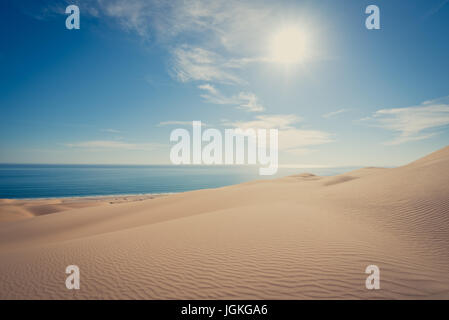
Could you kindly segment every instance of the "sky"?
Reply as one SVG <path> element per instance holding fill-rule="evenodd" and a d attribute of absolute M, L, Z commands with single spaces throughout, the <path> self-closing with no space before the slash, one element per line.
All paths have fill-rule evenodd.
<path fill-rule="evenodd" d="M 449 144 L 449 0 L 413 1 L 387 0 L 321 1 L 221 1 L 99 0 L 71 1 L 7 0 L 0 2 L 0 163 L 133 164 L 168 164 L 171 145 L 169 139 L 171 131 L 177 128 L 191 129 L 192 121 L 202 121 L 204 128 L 274 128 L 279 130 L 279 160 L 281 166 L 401 166 Z M 80 30 L 67 30 L 65 8 L 71 4 L 79 5 L 80 12 Z M 372 3 L 380 8 L 380 30 L 367 30 L 365 8 Z"/>

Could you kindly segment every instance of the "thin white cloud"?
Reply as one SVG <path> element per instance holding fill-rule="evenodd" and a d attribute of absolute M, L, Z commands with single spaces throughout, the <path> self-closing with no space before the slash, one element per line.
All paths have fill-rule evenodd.
<path fill-rule="evenodd" d="M 229 126 L 236 127 L 243 129 L 253 128 L 258 129 L 258 128 L 269 129 L 273 128 L 280 129 L 288 129 L 292 128 L 292 125 L 301 121 L 302 119 L 295 115 L 291 114 L 287 115 L 282 114 L 280 115 L 259 115 L 255 117 L 255 120 L 247 121 L 234 121 L 236 122 L 228 121 L 224 121 L 224 124 Z"/>
<path fill-rule="evenodd" d="M 158 22 L 158 29 L 160 33 L 170 37 L 186 33 L 203 36 L 203 45 L 224 47 L 228 51 L 242 51 L 254 46 L 254 42 L 259 42 L 271 27 L 266 24 L 270 19 L 274 19 L 276 5 L 263 3 L 260 2 L 256 4 L 237 0 L 214 0 L 216 1 L 202 0 L 178 1 L 174 0 L 172 8 L 164 20 Z M 245 43 L 245 49 L 241 46 Z"/>
<path fill-rule="evenodd" d="M 96 8 L 98 5 L 100 11 L 104 15 L 117 20 L 121 27 L 127 31 L 135 31 L 140 36 L 146 38 L 151 34 L 151 23 L 154 13 L 155 6 L 157 5 L 157 1 L 127 0 L 98 0 L 96 5 L 94 0 L 89 7 Z"/>
<path fill-rule="evenodd" d="M 193 47 L 185 45 L 177 48 L 172 51 L 173 60 L 172 67 L 172 72 L 177 79 L 182 82 L 195 81 L 213 81 L 218 83 L 231 84 L 245 84 L 245 82 L 236 75 L 233 72 L 232 68 L 226 66 L 226 60 L 218 54 L 199 47 Z"/>
<path fill-rule="evenodd" d="M 328 119 L 326 118 L 331 118 L 338 115 L 349 111 L 348 109 L 339 109 L 339 110 L 332 112 L 327 113 L 322 115 L 322 117 Z"/>
<path fill-rule="evenodd" d="M 402 108 L 383 109 L 376 111 L 370 118 L 361 119 L 372 125 L 395 132 L 398 135 L 391 141 L 384 142 L 387 145 L 396 145 L 411 141 L 416 141 L 430 138 L 438 134 L 435 129 L 440 128 L 449 124 L 449 97 L 446 97 L 425 102 L 420 105 Z"/>
<path fill-rule="evenodd" d="M 204 85 L 199 85 L 198 88 L 204 90 L 208 92 L 211 96 L 221 98 L 221 99 L 217 101 L 223 101 L 221 100 L 223 99 L 219 91 L 213 86 L 209 84 L 202 84 Z M 216 102 L 218 103 L 220 102 Z"/>
<path fill-rule="evenodd" d="M 65 10 L 67 6 L 72 5 L 77 5 L 80 9 L 81 13 L 89 15 L 93 17 L 100 17 L 100 13 L 105 9 L 101 4 L 104 0 L 62 0 L 60 1 L 43 1 L 45 2 L 50 2 L 44 6 L 41 1 L 33 1 L 38 9 L 35 8 L 32 3 L 27 4 L 26 8 L 22 8 L 25 12 L 25 13 L 39 20 L 47 20 L 53 18 L 57 18 L 66 15 Z M 109 0 L 111 4 L 114 4 L 113 0 Z"/>
<path fill-rule="evenodd" d="M 250 112 L 260 112 L 264 110 L 264 107 L 260 104 L 259 100 L 255 94 L 251 92 L 241 92 L 236 95 L 229 97 L 223 95 L 220 91 L 210 84 L 205 84 L 198 86 L 198 88 L 207 92 L 201 95 L 202 98 L 211 103 L 223 105 L 234 105 L 238 108 L 243 109 Z"/>
<path fill-rule="evenodd" d="M 257 112 L 263 111 L 265 109 L 259 102 L 257 97 L 254 93 L 250 92 L 240 92 L 237 97 L 240 102 L 239 107 L 248 111 Z"/>
<path fill-rule="evenodd" d="M 173 52 L 173 69 L 177 79 L 182 81 L 199 80 L 238 85 L 246 84 L 245 77 L 238 72 L 249 64 L 268 60 L 261 51 L 265 50 L 266 45 L 264 41 L 272 31 L 270 26 L 274 18 L 276 5 L 268 5 L 261 3 L 255 4 L 232 0 L 219 0 L 215 1 L 199 0 L 191 1 L 177 1 L 164 21 L 160 21 L 158 32 L 165 37 L 174 37 L 185 34 L 189 35 L 195 45 L 187 49 L 185 44 L 177 47 Z"/>
<path fill-rule="evenodd" d="M 300 129 L 293 126 L 295 124 L 301 121 L 301 119 L 295 115 L 284 115 L 261 115 L 254 117 L 257 119 L 250 121 L 225 122 L 224 124 L 232 127 L 244 129 L 278 129 L 279 149 L 296 155 L 303 155 L 312 151 L 312 150 L 307 147 L 329 143 L 333 141 L 331 134 L 323 131 L 318 130 Z"/>
<path fill-rule="evenodd" d="M 177 126 L 175 125 L 184 126 L 191 126 L 193 125 L 193 121 L 183 121 L 171 120 L 169 121 L 164 121 L 159 123 L 158 126 Z M 202 122 L 201 125 L 203 126 L 207 126 L 207 124 Z"/>
<path fill-rule="evenodd" d="M 291 152 L 298 154 L 298 149 L 301 149 L 302 154 L 306 154 L 304 152 L 305 149 L 310 150 L 302 147 L 308 146 L 312 146 L 325 144 L 329 143 L 333 141 L 332 135 L 327 132 L 318 130 L 312 130 L 292 128 L 292 129 L 283 130 L 279 130 L 279 148 L 282 150 L 288 150 Z"/>
<path fill-rule="evenodd" d="M 425 15 L 424 17 L 425 19 L 428 18 L 433 15 L 437 13 L 448 3 L 449 3 L 449 0 L 441 0 L 440 3 L 439 3 L 431 8 Z"/>
<path fill-rule="evenodd" d="M 104 129 L 100 130 L 101 132 L 112 133 L 121 133 L 121 131 L 114 129 L 108 128 L 110 129 Z"/>
<path fill-rule="evenodd" d="M 158 144 L 150 143 L 129 143 L 120 141 L 106 140 L 90 140 L 86 141 L 71 143 L 66 143 L 65 146 L 73 148 L 97 149 L 111 149 L 132 150 L 153 150 L 158 147 Z"/>

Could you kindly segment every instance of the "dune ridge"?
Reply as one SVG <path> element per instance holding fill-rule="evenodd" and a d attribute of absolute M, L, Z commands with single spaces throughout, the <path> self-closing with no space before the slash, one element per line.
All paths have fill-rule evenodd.
<path fill-rule="evenodd" d="M 165 195 L 143 194 L 145 195 L 112 196 L 81 197 L 63 198 L 24 199 L 0 199 L 0 223 L 21 220 L 38 216 L 60 212 L 72 209 L 89 207 L 107 204 L 114 204 L 127 202 L 140 201 L 157 198 Z"/>
<path fill-rule="evenodd" d="M 367 168 L 332 177 L 318 177 L 307 173 L 274 180 L 260 181 L 220 188 L 187 192 L 159 198 L 108 205 L 104 202 L 85 207 L 71 207 L 66 210 L 44 215 L 34 214 L 32 218 L 0 223 L 0 299 L 52 299 L 325 299 L 449 299 L 449 146 L 407 165 L 391 169 Z M 81 272 L 81 290 L 65 289 L 65 267 L 71 264 L 79 265 Z M 372 264 L 378 265 L 381 273 L 381 290 L 365 289 L 365 267 Z M 14 207 L 11 201 L 2 200 L 0 207 L 6 205 Z"/>

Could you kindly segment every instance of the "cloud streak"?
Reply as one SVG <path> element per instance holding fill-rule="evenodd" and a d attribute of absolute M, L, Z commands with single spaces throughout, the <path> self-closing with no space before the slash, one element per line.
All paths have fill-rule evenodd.
<path fill-rule="evenodd" d="M 334 117 L 343 113 L 345 113 L 349 111 L 348 109 L 342 109 L 332 112 L 327 113 L 322 115 L 322 117 L 327 119 L 330 118 Z"/>
<path fill-rule="evenodd" d="M 217 89 L 213 85 L 209 84 L 198 85 L 198 88 L 206 92 L 200 96 L 208 102 L 221 105 L 233 105 L 240 109 L 243 109 L 250 112 L 260 112 L 266 109 L 260 104 L 259 100 L 255 94 L 251 92 L 241 92 L 235 95 L 229 97 L 224 95 Z"/>
<path fill-rule="evenodd" d="M 280 114 L 276 115 L 257 115 L 254 120 L 248 121 L 225 122 L 224 124 L 232 127 L 244 129 L 278 129 L 279 137 L 279 149 L 295 155 L 303 155 L 313 151 L 308 147 L 329 143 L 333 141 L 331 134 L 324 131 L 316 130 L 302 129 L 295 127 L 295 124 L 300 123 L 302 119 L 295 115 L 289 115 Z"/>
<path fill-rule="evenodd" d="M 233 73 L 232 68 L 230 68 L 226 65 L 226 61 L 223 57 L 216 53 L 202 48 L 184 45 L 177 48 L 172 51 L 172 72 L 176 79 L 182 82 L 195 81 L 212 81 L 224 84 L 237 84 L 242 85 L 246 83 L 246 82 Z"/>
<path fill-rule="evenodd" d="M 110 133 L 121 133 L 121 131 L 114 129 L 108 128 L 110 129 L 104 129 L 100 130 L 101 132 Z"/>
<path fill-rule="evenodd" d="M 170 120 L 168 121 L 164 121 L 159 123 L 158 125 L 159 127 L 166 126 L 191 126 L 193 125 L 193 121 L 182 121 L 174 120 Z M 201 124 L 202 126 L 206 126 L 208 125 L 202 122 Z"/>
<path fill-rule="evenodd" d="M 426 19 L 433 15 L 437 13 L 448 3 L 449 3 L 449 0 L 442 0 L 438 5 L 434 6 L 425 14 L 424 19 Z"/>
<path fill-rule="evenodd" d="M 374 126 L 395 132 L 397 135 L 392 141 L 388 141 L 383 144 L 388 145 L 396 145 L 412 141 L 424 140 L 433 137 L 439 133 L 434 130 L 449 125 L 449 97 L 445 97 L 438 99 L 424 102 L 420 105 L 402 108 L 382 109 L 377 111 L 370 117 L 362 120 Z"/>
<path fill-rule="evenodd" d="M 142 150 L 147 151 L 156 149 L 160 145 L 152 143 L 129 143 L 120 141 L 108 140 L 90 140 L 86 141 L 71 143 L 66 143 L 65 146 L 73 148 L 96 149 L 102 149 L 100 150 L 108 149 L 131 150 Z"/>

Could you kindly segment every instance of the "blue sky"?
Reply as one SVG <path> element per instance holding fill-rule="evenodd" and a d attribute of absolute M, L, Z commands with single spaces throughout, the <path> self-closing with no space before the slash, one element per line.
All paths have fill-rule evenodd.
<path fill-rule="evenodd" d="M 170 131 L 196 120 L 219 129 L 241 126 L 275 128 L 280 130 L 280 164 L 316 166 L 392 166 L 404 164 L 447 145 L 449 140 L 449 0 L 417 1 L 231 1 L 159 1 L 155 0 L 17 1 L 1 1 L 0 27 L 0 163 L 53 163 L 156 164 L 169 163 Z M 284 30 L 297 30 L 301 37 L 301 53 L 294 62 L 283 61 L 277 55 L 279 34 L 285 34 Z M 81 30 L 66 30 L 64 8 L 69 4 L 78 4 L 81 15 Z M 381 30 L 367 30 L 365 8 L 372 3 L 380 7 Z"/>

